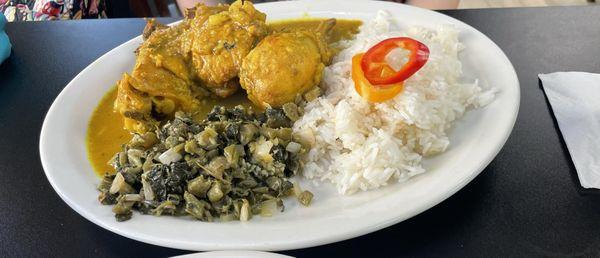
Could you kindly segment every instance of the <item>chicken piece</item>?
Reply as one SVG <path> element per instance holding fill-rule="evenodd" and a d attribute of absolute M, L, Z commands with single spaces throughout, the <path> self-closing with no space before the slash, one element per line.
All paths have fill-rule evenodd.
<path fill-rule="evenodd" d="M 194 74 L 189 65 L 190 60 L 189 56 L 183 47 L 188 40 L 189 22 L 185 21 L 173 27 L 164 26 L 150 19 L 144 34 L 147 38 L 136 51 L 137 56 L 136 63 L 131 75 L 125 74 L 118 83 L 118 90 L 115 108 L 125 119 L 125 128 L 130 131 L 141 132 L 152 129 L 153 125 L 157 124 L 156 118 L 171 116 L 177 110 L 182 109 L 186 111 L 192 111 L 199 105 L 199 101 L 196 97 L 200 95 L 201 88 L 194 81 Z"/>
<path fill-rule="evenodd" d="M 258 106 L 264 107 L 268 105 L 272 107 L 279 107 L 286 103 L 294 101 L 297 95 L 305 93 L 320 83 L 324 67 L 330 63 L 332 54 L 327 42 L 328 35 L 335 23 L 336 19 L 329 19 L 321 23 L 315 31 L 296 31 L 275 33 L 264 38 L 246 57 L 243 61 L 239 76 L 241 85 L 247 92 L 250 100 Z"/>
<path fill-rule="evenodd" d="M 220 97 L 226 97 L 233 94 L 239 87 L 237 76 L 243 59 L 258 42 L 267 34 L 266 15 L 255 9 L 251 2 L 238 0 L 229 6 L 221 6 L 218 13 L 210 12 L 216 7 L 198 6 L 192 22 L 192 44 L 191 49 L 193 65 L 196 71 L 196 75 L 204 82 L 207 88 Z"/>
<path fill-rule="evenodd" d="M 144 41 L 147 40 L 154 31 L 160 30 L 168 28 L 168 26 L 164 25 L 161 23 L 156 21 L 156 19 L 149 19 L 143 31 L 142 36 L 142 37 Z"/>
<path fill-rule="evenodd" d="M 124 74 L 121 80 L 117 81 L 117 97 L 114 104 L 114 109 L 120 113 L 124 118 L 124 127 L 130 131 L 143 132 L 150 130 L 156 122 L 150 115 L 152 107 L 151 99 L 144 93 L 135 89 L 132 85 L 131 81 L 134 80 L 130 75 Z"/>
<path fill-rule="evenodd" d="M 136 62 L 131 75 L 125 74 L 118 83 L 118 90 L 115 108 L 125 119 L 125 129 L 140 133 L 153 129 L 162 119 L 171 117 L 177 111 L 193 112 L 199 108 L 200 101 L 210 95 L 207 89 L 218 96 L 225 97 L 234 93 L 239 87 L 237 76 L 243 58 L 267 32 L 265 23 L 266 15 L 254 9 L 250 1 L 237 1 L 230 6 L 224 5 L 213 7 L 198 5 L 186 14 L 186 19 L 177 25 L 169 27 L 150 19 L 143 33 L 144 41 L 136 51 Z"/>
<path fill-rule="evenodd" d="M 168 84 L 172 79 L 176 79 L 182 80 L 189 85 L 193 84 L 194 75 L 188 64 L 190 62 L 189 55 L 189 48 L 185 49 L 185 45 L 188 44 L 189 22 L 184 21 L 177 25 L 172 27 L 156 25 L 157 21 L 148 23 L 154 29 L 140 47 L 137 56 L 136 63 L 132 72 L 132 76 L 143 81 L 154 72 L 163 76 L 153 76 L 154 81 L 150 87 L 168 87 L 163 85 L 157 85 L 160 83 Z"/>

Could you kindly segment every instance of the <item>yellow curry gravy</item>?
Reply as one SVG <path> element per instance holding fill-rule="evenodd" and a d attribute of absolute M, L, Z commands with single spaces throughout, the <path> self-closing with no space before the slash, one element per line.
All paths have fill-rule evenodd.
<path fill-rule="evenodd" d="M 88 127 L 87 138 L 88 156 L 97 175 L 102 176 L 106 173 L 115 173 L 114 168 L 107 164 L 113 156 L 121 150 L 121 145 L 127 143 L 132 137 L 131 133 L 124 129 L 122 116 L 112 108 L 116 98 L 117 92 L 116 87 L 113 87 L 103 98 L 93 113 Z M 218 99 L 210 98 L 202 100 L 200 108 L 196 111 L 195 120 L 203 120 L 216 104 L 230 108 L 240 104 L 248 107 L 252 105 L 244 92 L 241 90 L 235 94 L 225 99 Z"/>
<path fill-rule="evenodd" d="M 115 173 L 114 169 L 107 164 L 113 155 L 121 150 L 121 145 L 129 141 L 132 137 L 130 133 L 123 128 L 123 117 L 112 109 L 117 93 L 115 86 L 103 98 L 93 113 L 88 127 L 87 136 L 87 144 L 88 156 L 93 167 L 97 175 L 101 176 L 107 173 Z M 228 107 L 232 107 L 241 104 L 245 106 L 251 106 L 244 92 L 241 89 L 238 93 L 226 99 L 207 99 L 203 100 L 201 108 L 197 112 L 196 119 L 203 119 L 210 110 L 217 104 Z M 304 18 L 298 19 L 278 21 L 269 24 L 271 31 L 287 31 L 297 29 L 309 29 L 316 28 L 323 19 L 315 18 Z M 338 19 L 330 37 L 330 43 L 334 43 L 340 40 L 350 39 L 357 33 L 362 22 L 357 20 L 352 20 Z"/>
<path fill-rule="evenodd" d="M 99 175 L 109 172 L 114 172 L 114 169 L 108 165 L 108 162 L 113 155 L 119 151 L 121 144 L 125 143 L 131 139 L 130 133 L 123 128 L 123 119 L 118 113 L 113 110 L 113 106 L 117 93 L 116 87 L 113 87 L 103 98 L 93 113 L 87 131 L 87 142 L 88 156 L 96 173 Z"/>
<path fill-rule="evenodd" d="M 299 19 L 292 19 L 272 22 L 268 24 L 270 30 L 276 32 L 280 32 L 293 30 L 297 29 L 308 30 L 312 29 L 317 28 L 321 21 L 325 20 L 321 18 L 301 18 Z M 360 20 L 336 19 L 336 23 L 331 32 L 329 40 L 329 43 L 333 43 L 337 42 L 341 40 L 346 40 L 350 39 L 359 32 L 359 28 L 362 23 Z"/>

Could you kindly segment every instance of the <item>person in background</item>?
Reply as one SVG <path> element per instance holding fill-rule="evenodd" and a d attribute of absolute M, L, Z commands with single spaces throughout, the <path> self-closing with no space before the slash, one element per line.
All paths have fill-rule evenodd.
<path fill-rule="evenodd" d="M 106 0 L 0 0 L 0 13 L 4 14 L 9 22 L 16 21 L 34 21 L 72 19 L 88 19 L 107 18 L 106 11 Z"/>
<path fill-rule="evenodd" d="M 433 9 L 457 9 L 460 0 L 393 0 L 393 2 L 397 2 L 404 3 L 424 8 Z M 181 12 L 184 13 L 184 10 L 191 8 L 197 3 L 204 3 L 207 5 L 216 5 L 220 3 L 228 3 L 233 2 L 226 0 L 177 0 L 177 4 L 179 7 Z M 254 0 L 253 3 L 268 2 L 263 0 Z"/>
<path fill-rule="evenodd" d="M 88 19 L 107 18 L 106 12 L 106 1 L 102 0 L 71 0 L 73 3 L 72 9 L 71 7 L 70 12 L 71 19 Z"/>
<path fill-rule="evenodd" d="M 60 0 L 52 1 L 48 0 L 44 1 L 43 0 L 39 0 L 34 2 L 33 10 L 36 12 L 33 16 L 35 21 L 46 20 L 57 20 L 61 18 L 61 14 L 64 13 L 65 9 L 64 0 Z"/>
<path fill-rule="evenodd" d="M 116 17 L 136 17 L 134 16 L 126 16 L 134 14 L 140 17 L 150 17 L 157 14 L 152 14 L 148 4 L 152 1 L 159 7 L 158 3 L 165 4 L 165 0 L 132 0 L 127 1 L 123 0 L 0 0 L 0 11 L 6 18 L 9 22 L 18 21 L 32 21 L 78 19 L 90 19 L 107 18 L 107 12 Z M 424 8 L 435 9 L 454 9 L 458 7 L 460 0 L 387 0 L 390 1 L 404 3 Z M 182 14 L 186 9 L 194 7 L 195 4 L 202 3 L 209 5 L 216 5 L 220 3 L 230 3 L 234 0 L 175 0 Z M 254 3 L 268 2 L 277 0 L 253 0 Z M 136 10 L 145 10 L 148 12 L 139 14 Z M 166 15 L 160 13 L 160 16 L 168 16 L 170 11 L 166 11 Z M 107 11 L 107 2 L 109 2 L 111 9 Z M 138 3 L 133 6 L 132 3 Z"/>
<path fill-rule="evenodd" d="M 0 11 L 5 17 L 8 22 L 19 21 L 29 21 L 33 20 L 33 16 L 29 5 L 27 5 L 26 1 L 8 0 L 0 0 Z"/>

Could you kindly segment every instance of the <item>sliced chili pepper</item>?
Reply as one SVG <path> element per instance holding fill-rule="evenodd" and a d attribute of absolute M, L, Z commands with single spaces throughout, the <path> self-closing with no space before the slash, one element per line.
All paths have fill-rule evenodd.
<path fill-rule="evenodd" d="M 365 77 L 363 71 L 361 67 L 361 61 L 363 58 L 364 53 L 355 55 L 352 59 L 352 78 L 355 84 L 355 88 L 358 94 L 362 96 L 365 99 L 370 102 L 382 102 L 390 99 L 397 95 L 402 91 L 403 87 L 403 82 L 393 84 L 383 85 L 372 85 Z"/>
<path fill-rule="evenodd" d="M 361 63 L 361 67 L 364 73 L 365 78 L 373 85 L 381 85 L 392 84 L 404 81 L 416 72 L 427 62 L 429 55 L 429 50 L 427 46 L 420 42 L 414 39 L 406 37 L 399 37 L 397 38 L 390 38 L 382 41 L 371 48 L 364 54 Z M 410 51 L 407 62 L 398 70 L 396 70 L 386 62 L 386 57 L 390 52 L 397 48 L 401 48 Z"/>

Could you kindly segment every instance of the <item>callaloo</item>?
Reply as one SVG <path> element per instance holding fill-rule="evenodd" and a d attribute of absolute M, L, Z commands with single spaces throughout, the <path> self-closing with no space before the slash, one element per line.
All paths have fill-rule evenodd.
<path fill-rule="evenodd" d="M 218 218 L 222 221 L 239 220 L 245 221 L 256 215 L 270 216 L 274 211 L 284 211 L 283 198 L 294 194 L 302 205 L 309 205 L 313 195 L 309 192 L 300 190 L 299 186 L 292 183 L 289 178 L 298 173 L 300 168 L 299 155 L 306 150 L 293 136 L 291 126 L 296 117 L 288 110 L 296 110 L 295 104 L 289 102 L 284 109 L 274 108 L 267 108 L 264 113 L 255 113 L 241 106 L 228 109 L 217 105 L 202 122 L 195 122 L 189 114 L 177 112 L 174 119 L 154 131 L 136 135 L 109 161 L 117 173 L 113 175 L 106 174 L 98 186 L 100 193 L 98 199 L 102 204 L 113 205 L 113 211 L 117 220 L 122 221 L 130 219 L 134 209 L 144 214 L 181 216 L 188 215 L 202 221 L 212 221 Z"/>

